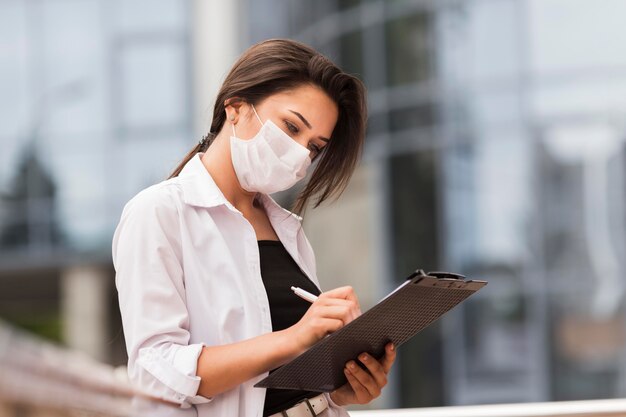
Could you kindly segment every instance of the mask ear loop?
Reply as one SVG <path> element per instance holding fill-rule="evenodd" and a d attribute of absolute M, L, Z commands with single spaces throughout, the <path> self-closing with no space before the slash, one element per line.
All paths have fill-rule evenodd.
<path fill-rule="evenodd" d="M 263 124 L 263 123 L 260 118 L 254 106 L 255 105 L 251 105 L 252 108 L 257 118 L 261 124 L 262 126 Z"/>
<path fill-rule="evenodd" d="M 231 127 L 233 132 L 233 136 L 236 137 L 235 127 L 235 123 L 232 122 L 234 120 L 234 116 L 231 116 L 230 121 L 231 121 Z M 251 105 L 252 108 L 254 113 L 261 125 L 263 125 L 263 123 L 255 109 L 254 105 Z"/>
<path fill-rule="evenodd" d="M 235 123 L 233 123 L 234 119 L 234 116 L 231 116 L 230 120 L 231 126 L 233 132 L 233 136 L 236 137 L 238 136 L 236 136 L 235 127 Z"/>
<path fill-rule="evenodd" d="M 260 192 L 259 194 L 258 192 L 254 199 L 254 202 L 258 208 L 259 207 L 262 206 L 262 202 L 259 200 L 260 196 Z M 263 125 L 263 123 L 260 118 L 253 104 L 251 106 L 258 120 L 261 124 L 262 127 Z"/>

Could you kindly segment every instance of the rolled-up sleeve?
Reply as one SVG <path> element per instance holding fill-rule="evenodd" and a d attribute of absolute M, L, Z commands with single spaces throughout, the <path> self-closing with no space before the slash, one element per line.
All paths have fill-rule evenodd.
<path fill-rule="evenodd" d="M 184 407 L 208 402 L 212 399 L 197 394 L 201 378 L 197 374 L 197 361 L 204 345 L 200 343 L 190 344 L 189 321 L 185 292 L 180 239 L 180 226 L 177 204 L 171 193 L 173 185 L 157 185 L 143 190 L 127 203 L 113 237 L 112 248 L 113 261 L 116 272 L 115 278 L 128 356 L 128 372 L 130 380 L 144 393 L 177 403 Z"/>

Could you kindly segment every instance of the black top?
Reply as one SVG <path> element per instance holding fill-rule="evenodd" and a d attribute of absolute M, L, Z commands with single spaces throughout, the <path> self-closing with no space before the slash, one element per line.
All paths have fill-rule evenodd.
<path fill-rule="evenodd" d="M 273 331 L 283 330 L 297 323 L 307 311 L 311 304 L 299 297 L 291 290 L 291 286 L 299 287 L 317 296 L 321 293 L 316 286 L 301 270 L 297 264 L 289 254 L 280 241 L 262 240 L 258 241 L 260 256 L 260 262 L 261 274 L 268 297 Z M 291 407 L 306 398 L 314 397 L 320 393 L 308 391 L 274 389 L 267 389 L 263 416 L 268 416 Z"/>

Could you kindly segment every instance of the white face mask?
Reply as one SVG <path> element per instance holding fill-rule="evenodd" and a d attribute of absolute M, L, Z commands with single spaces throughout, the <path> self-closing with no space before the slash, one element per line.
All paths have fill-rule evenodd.
<path fill-rule="evenodd" d="M 262 126 L 257 134 L 249 140 L 243 140 L 236 137 L 234 125 L 232 125 L 233 134 L 230 138 L 231 156 L 233 165 L 238 179 L 242 187 L 248 191 L 270 194 L 288 189 L 306 175 L 307 168 L 311 165 L 310 151 L 298 143 L 268 119 L 264 124 L 252 106 L 253 111 Z"/>

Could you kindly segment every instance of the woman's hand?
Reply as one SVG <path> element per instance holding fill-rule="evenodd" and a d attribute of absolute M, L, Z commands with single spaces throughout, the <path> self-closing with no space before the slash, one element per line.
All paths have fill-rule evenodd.
<path fill-rule="evenodd" d="M 331 399 L 338 405 L 343 406 L 351 404 L 364 404 L 368 403 L 379 396 L 383 387 L 387 384 L 387 376 L 396 358 L 396 353 L 395 348 L 392 343 L 386 344 L 385 355 L 380 362 L 366 352 L 359 355 L 359 359 L 367 368 L 369 372 L 363 369 L 353 361 L 347 362 L 344 372 L 349 382 L 330 393 Z"/>
<path fill-rule="evenodd" d="M 357 298 L 351 286 L 341 287 L 322 293 L 318 298 L 309 308 L 305 314 L 295 325 L 291 326 L 288 330 L 291 334 L 294 345 L 295 355 L 299 354 L 327 335 L 341 328 L 359 316 L 361 312 Z"/>

